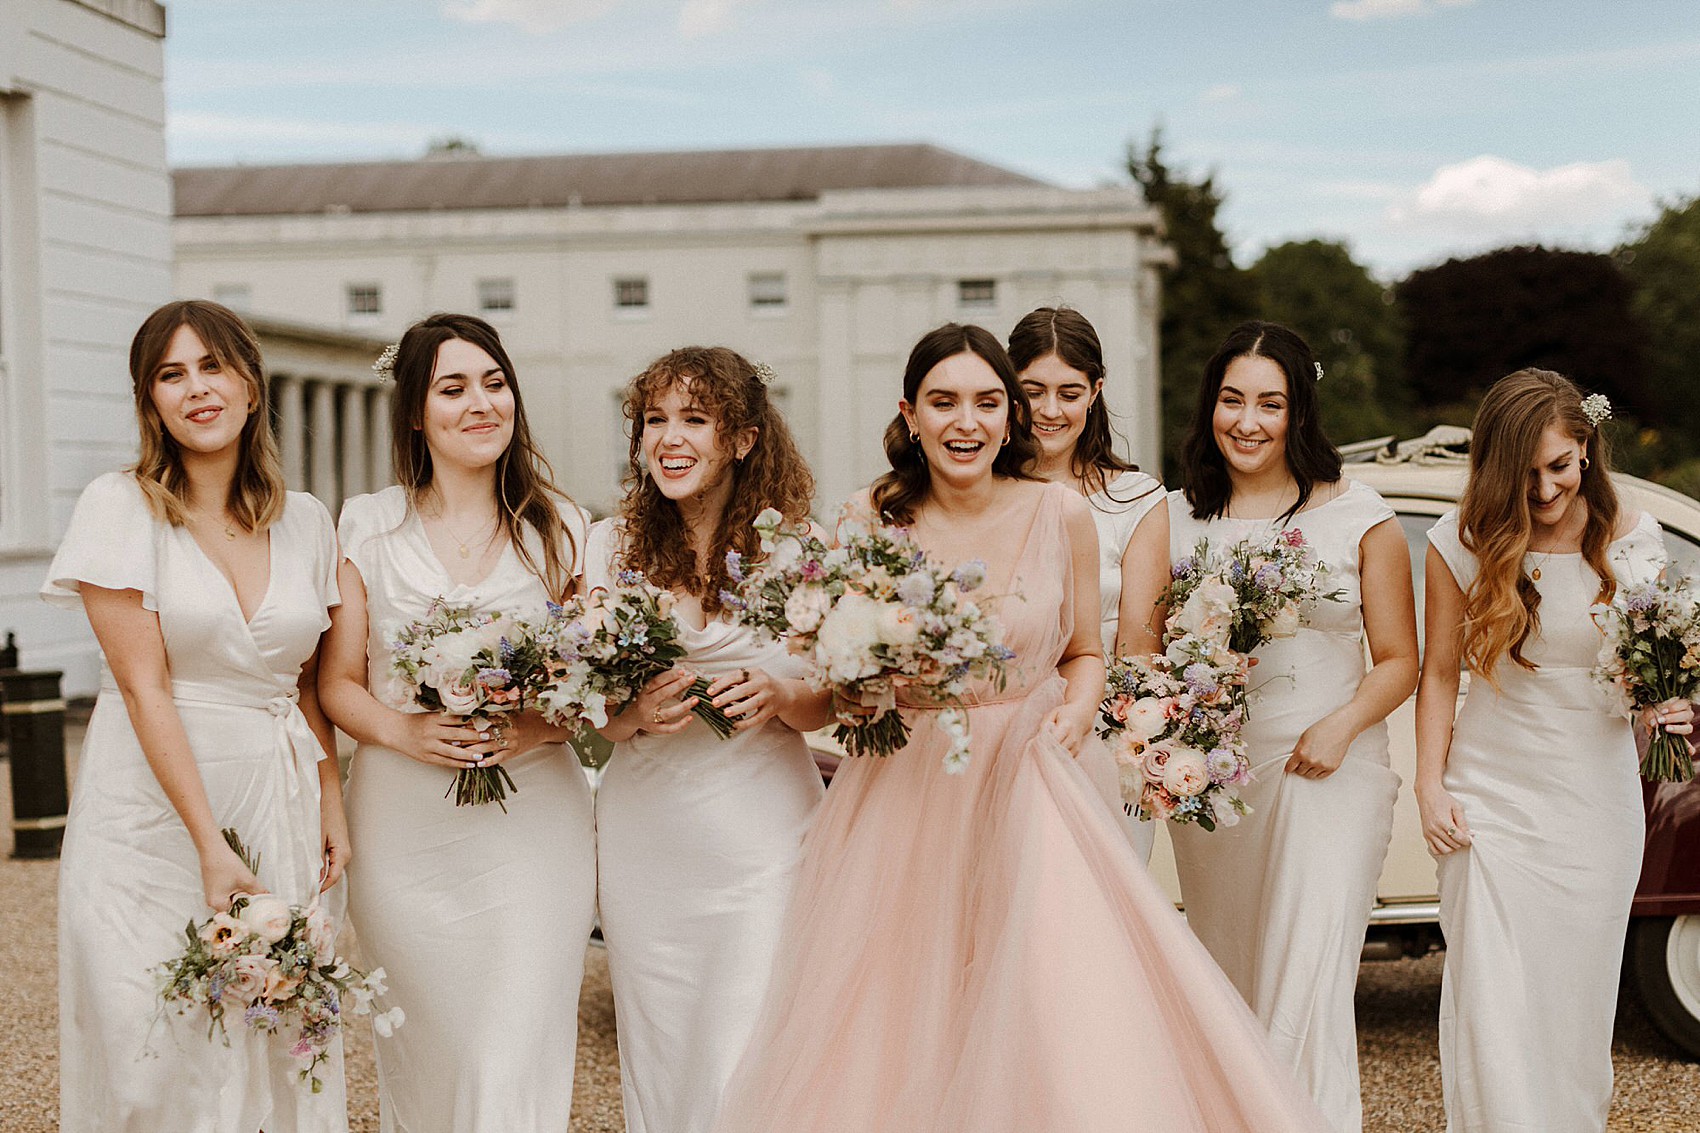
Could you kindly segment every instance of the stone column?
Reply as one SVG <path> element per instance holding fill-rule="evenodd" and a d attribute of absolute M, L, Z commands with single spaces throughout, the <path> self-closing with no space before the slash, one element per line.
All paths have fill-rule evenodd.
<path fill-rule="evenodd" d="M 308 456 L 308 490 L 315 494 L 335 515 L 343 498 L 338 485 L 337 436 L 337 404 L 336 387 L 328 381 L 313 381 L 310 395 L 312 424 Z"/>
<path fill-rule="evenodd" d="M 294 376 L 274 374 L 271 380 L 271 395 L 277 407 L 278 439 L 284 476 L 287 487 L 293 490 L 307 490 L 305 475 L 305 419 L 302 382 Z"/>

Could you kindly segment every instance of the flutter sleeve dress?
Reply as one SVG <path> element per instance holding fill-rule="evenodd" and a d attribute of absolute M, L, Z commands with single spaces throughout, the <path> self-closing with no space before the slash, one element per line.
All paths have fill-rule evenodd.
<path fill-rule="evenodd" d="M 1524 566 L 1541 596 L 1539 629 L 1521 648 L 1534 670 L 1503 661 L 1494 671 L 1495 683 L 1474 674 L 1454 728 L 1442 783 L 1463 808 L 1472 844 L 1437 859 L 1441 924 L 1447 946 L 1440 1007 L 1440 1049 L 1448 1133 L 1602 1133 L 1612 1093 L 1611 1041 L 1627 922 L 1641 867 L 1644 821 L 1635 737 L 1629 719 L 1616 710 L 1590 676 L 1602 639 L 1588 612 L 1599 595 L 1600 579 L 1579 553 L 1527 555 Z M 1667 557 L 1658 523 L 1644 511 L 1631 531 L 1610 545 L 1607 556 L 1619 587 L 1655 579 Z M 1460 542 L 1457 513 L 1449 512 L 1429 531 L 1429 540 L 1466 593 L 1477 577 L 1476 557 Z"/>
<path fill-rule="evenodd" d="M 617 1020 L 627 1133 L 707 1133 L 718 1111 L 722 1092 L 751 1033 L 775 962 L 780 928 L 799 866 L 803 835 L 823 793 L 822 780 L 802 736 L 776 718 L 758 728 L 719 738 L 701 720 L 672 735 L 638 734 L 615 747 L 598 789 L 596 801 L 600 908 Z M 778 643 L 718 616 L 699 629 L 680 618 L 680 639 L 688 651 L 680 663 L 712 679 L 742 669 L 763 669 L 777 677 L 802 677 L 807 665 Z M 586 585 L 609 586 L 615 581 L 620 521 L 604 520 L 591 530 Z"/>
<path fill-rule="evenodd" d="M 1074 756 L 1043 728 L 1067 688 L 1057 668 L 1074 628 L 1071 540 L 1063 515 L 1070 488 L 1045 485 L 1034 511 L 1012 521 L 1012 594 L 996 609 L 1016 658 L 1002 691 L 983 684 L 968 698 L 972 751 L 967 769 L 952 775 L 941 759 L 950 742 L 926 707 L 913 706 L 911 741 L 890 756 L 846 759 L 813 822 L 761 1021 L 727 1094 L 717 1133 L 1106 1133 L 1321 1133 L 1322 1119 L 1271 1054 L 1256 1020 L 1139 862 L 1110 809 Z"/>
<path fill-rule="evenodd" d="M 518 788 L 504 803 L 458 807 L 445 794 L 455 773 L 373 744 L 361 744 L 354 754 L 346 798 L 354 857 L 349 872 L 349 912 L 367 958 L 388 975 L 387 1006 L 403 1008 L 406 1023 L 376 1043 L 384 1133 L 565 1133 L 569 1126 L 577 1035 L 577 1005 L 595 906 L 595 850 L 591 790 L 572 748 L 565 744 L 546 744 L 505 762 Z M 367 593 L 369 688 L 378 700 L 397 711 L 416 712 L 409 690 L 391 677 L 392 641 L 396 629 L 423 616 L 434 598 L 523 618 L 541 615 L 548 595 L 510 544 L 484 579 L 467 587 L 449 581 L 401 487 L 346 501 L 340 523 L 342 553 L 359 571 Z M 581 556 L 586 524 L 575 509 L 565 514 Z"/>
<path fill-rule="evenodd" d="M 1194 518 L 1182 492 L 1171 493 L 1171 552 L 1177 559 L 1193 552 L 1200 538 L 1229 545 L 1246 538 L 1264 539 L 1284 527 L 1301 530 L 1327 568 L 1323 588 L 1340 591 L 1337 601 L 1318 601 L 1295 636 L 1273 640 L 1253 652 L 1244 738 L 1256 781 L 1240 791 L 1251 812 L 1236 825 L 1209 832 L 1195 825 L 1170 826 L 1187 920 L 1268 1029 L 1270 1041 L 1328 1117 L 1333 1133 L 1355 1133 L 1363 1127 L 1355 1019 L 1355 988 L 1364 938 L 1391 835 L 1399 778 L 1390 766 L 1388 728 L 1381 722 L 1359 733 L 1336 772 L 1320 780 L 1285 773 L 1284 766 L 1306 729 L 1353 698 L 1367 670 L 1359 556 L 1363 535 L 1395 514 L 1374 490 L 1354 480 L 1338 495 L 1279 524 L 1272 519 Z"/>
<path fill-rule="evenodd" d="M 250 1133 L 255 1129 L 333 1131 L 347 1129 L 339 1043 L 319 1074 L 325 1089 L 315 1096 L 300 1081 L 287 1036 L 269 1037 L 232 1022 L 227 1043 L 208 1037 L 204 1016 L 161 1013 L 154 967 L 182 953 L 185 925 L 207 918 L 198 853 L 146 760 L 117 685 L 103 659 L 102 681 L 77 770 L 59 874 L 61 1128 L 69 1133 Z M 289 492 L 283 514 L 269 529 L 270 583 L 251 620 L 245 619 L 232 586 L 188 532 L 155 518 L 132 475 L 112 472 L 92 482 L 81 497 L 40 594 L 50 605 L 80 609 L 83 585 L 140 592 L 144 608 L 157 613 L 170 671 L 172 695 L 217 824 L 234 828 L 261 859 L 260 879 L 270 891 L 299 906 L 315 900 L 322 864 L 318 761 L 327 756 L 300 711 L 298 680 L 337 604 L 335 535 L 325 507 L 308 494 Z"/>

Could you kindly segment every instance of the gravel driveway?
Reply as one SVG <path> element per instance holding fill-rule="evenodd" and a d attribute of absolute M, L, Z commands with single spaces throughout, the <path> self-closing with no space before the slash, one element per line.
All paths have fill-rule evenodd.
<path fill-rule="evenodd" d="M 8 1133 L 49 1133 L 56 1128 L 57 1058 L 54 927 L 57 863 L 15 861 L 0 859 L 0 1129 Z M 1441 958 L 1365 964 L 1359 986 L 1358 1003 L 1367 1133 L 1416 1133 L 1443 1129 L 1436 1034 Z M 1700 1129 L 1700 1065 L 1688 1061 L 1653 1029 L 1633 996 L 1626 993 L 1620 1005 L 1614 1050 L 1618 1085 L 1610 1126 L 1612 1133 L 1670 1133 Z M 573 1133 L 620 1133 L 622 1124 L 612 1000 L 603 952 L 588 950 L 586 979 L 579 1011 L 580 1030 Z M 355 1131 L 376 1131 L 375 1083 L 369 1038 L 360 1032 L 349 1049 L 349 1091 Z M 10 801 L 4 761 L 0 759 L 0 818 L 10 819 Z M 0 823 L 0 854 L 10 854 L 9 823 Z"/>

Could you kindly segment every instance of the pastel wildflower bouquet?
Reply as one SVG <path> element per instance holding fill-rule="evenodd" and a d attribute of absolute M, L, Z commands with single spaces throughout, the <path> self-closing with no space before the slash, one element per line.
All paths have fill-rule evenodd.
<path fill-rule="evenodd" d="M 1002 644 L 1001 623 L 967 596 L 985 583 L 985 565 L 974 560 L 948 570 L 930 561 L 906 530 L 883 525 L 859 509 L 846 509 L 837 524 L 836 545 L 829 546 L 806 525 L 787 526 L 778 510 L 769 508 L 754 521 L 764 559 L 747 565 L 736 552 L 728 553 L 727 566 L 736 588 L 721 597 L 737 621 L 786 642 L 789 650 L 812 661 L 811 682 L 818 688 L 830 688 L 841 702 L 872 710 L 868 719 L 841 710 L 834 734 L 850 755 L 887 755 L 907 744 L 911 731 L 897 704 L 898 694 L 939 707 L 935 722 L 949 740 L 943 763 L 953 774 L 966 768 L 970 749 L 968 716 L 961 704 L 972 680 L 985 680 L 1002 690 L 1013 652 Z"/>
<path fill-rule="evenodd" d="M 548 722 L 577 729 L 606 726 L 609 716 L 634 699 L 649 680 L 673 667 L 686 653 L 673 612 L 675 598 L 670 591 L 649 584 L 640 571 L 622 571 L 614 588 L 598 588 L 563 605 L 551 605 L 542 624 L 528 628 L 547 675 L 538 693 L 537 705 Z M 686 694 L 697 699 L 692 711 L 722 739 L 732 734 L 733 721 L 709 702 L 707 679 L 698 677 Z"/>
<path fill-rule="evenodd" d="M 1123 656 L 1110 664 L 1098 731 L 1108 743 L 1117 763 L 1124 803 L 1143 820 L 1163 819 L 1181 823 L 1195 823 L 1207 831 L 1235 825 L 1249 810 L 1236 791 L 1252 779 L 1241 731 L 1245 720 L 1246 657 L 1213 640 L 1190 634 L 1172 640 L 1163 656 Z"/>
<path fill-rule="evenodd" d="M 373 1014 L 374 1000 L 385 992 L 383 968 L 363 974 L 335 953 L 336 926 L 317 902 L 298 907 L 270 894 L 238 896 L 229 913 L 218 913 L 200 924 L 190 921 L 185 929 L 185 948 L 180 955 L 155 967 L 163 1011 L 170 1008 L 180 1015 L 205 1011 L 209 1040 L 218 1034 L 228 1045 L 228 1022 L 234 1018 L 253 1031 L 286 1037 L 294 1035 L 288 1053 L 300 1063 L 300 1079 L 316 1094 L 324 1087 L 318 1074 L 342 1025 L 352 1016 L 372 1015 L 375 1029 L 385 1038 L 406 1020 L 401 1007 Z M 228 828 L 221 833 L 253 873 L 258 873 L 258 857 L 250 854 L 235 831 Z"/>
<path fill-rule="evenodd" d="M 1604 637 L 1592 676 L 1625 714 L 1673 699 L 1694 700 L 1700 692 L 1700 605 L 1685 578 L 1673 582 L 1655 581 L 1620 587 L 1612 601 L 1594 606 L 1593 616 Z M 1654 781 L 1686 782 L 1694 776 L 1692 753 L 1687 737 L 1670 734 L 1655 726 L 1640 768 L 1643 778 Z"/>
<path fill-rule="evenodd" d="M 419 707 L 489 725 L 505 714 L 516 713 L 526 708 L 546 676 L 546 658 L 535 644 L 534 635 L 526 624 L 497 612 L 478 612 L 468 605 L 454 605 L 439 597 L 430 604 L 424 617 L 391 633 L 392 673 Z M 519 790 L 505 767 L 498 765 L 458 770 L 445 796 L 453 795 L 457 806 L 497 803 L 505 811 L 506 796 Z"/>
<path fill-rule="evenodd" d="M 1195 634 L 1223 642 L 1229 649 L 1248 655 L 1267 641 L 1294 636 L 1303 624 L 1306 611 L 1318 601 L 1341 601 L 1343 590 L 1324 591 L 1328 569 L 1298 529 L 1289 527 L 1264 540 L 1245 539 L 1222 548 L 1213 548 L 1207 539 L 1201 539 L 1191 554 L 1173 563 L 1170 583 L 1164 597 L 1170 612 L 1167 624 L 1170 634 Z"/>

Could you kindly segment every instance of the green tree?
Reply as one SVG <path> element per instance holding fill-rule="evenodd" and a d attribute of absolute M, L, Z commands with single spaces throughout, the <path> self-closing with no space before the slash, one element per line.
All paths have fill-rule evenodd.
<path fill-rule="evenodd" d="M 1341 443 L 1389 434 L 1408 436 L 1421 431 L 1409 415 L 1409 399 L 1402 375 L 1403 331 L 1391 290 L 1374 280 L 1342 243 L 1315 239 L 1272 246 L 1249 270 L 1263 317 L 1290 327 L 1307 339 L 1326 374 L 1319 389 L 1323 424 L 1331 439 Z"/>
<path fill-rule="evenodd" d="M 1225 197 L 1215 184 L 1213 174 L 1196 181 L 1168 165 L 1162 153 L 1161 127 L 1154 127 L 1144 148 L 1130 143 L 1127 156 L 1128 171 L 1164 219 L 1167 242 L 1176 254 L 1176 263 L 1166 273 L 1160 326 L 1162 419 L 1165 476 L 1174 480 L 1176 455 L 1192 416 L 1203 367 L 1224 337 L 1237 324 L 1255 315 L 1255 290 L 1245 271 L 1236 266 L 1216 217 Z"/>
<path fill-rule="evenodd" d="M 1700 195 L 1664 204 L 1658 216 L 1644 226 L 1634 240 L 1617 249 L 1616 259 L 1635 287 L 1630 306 L 1647 331 L 1646 351 L 1653 385 L 1659 395 L 1659 409 L 1666 415 L 1679 414 L 1687 418 L 1700 396 Z"/>

